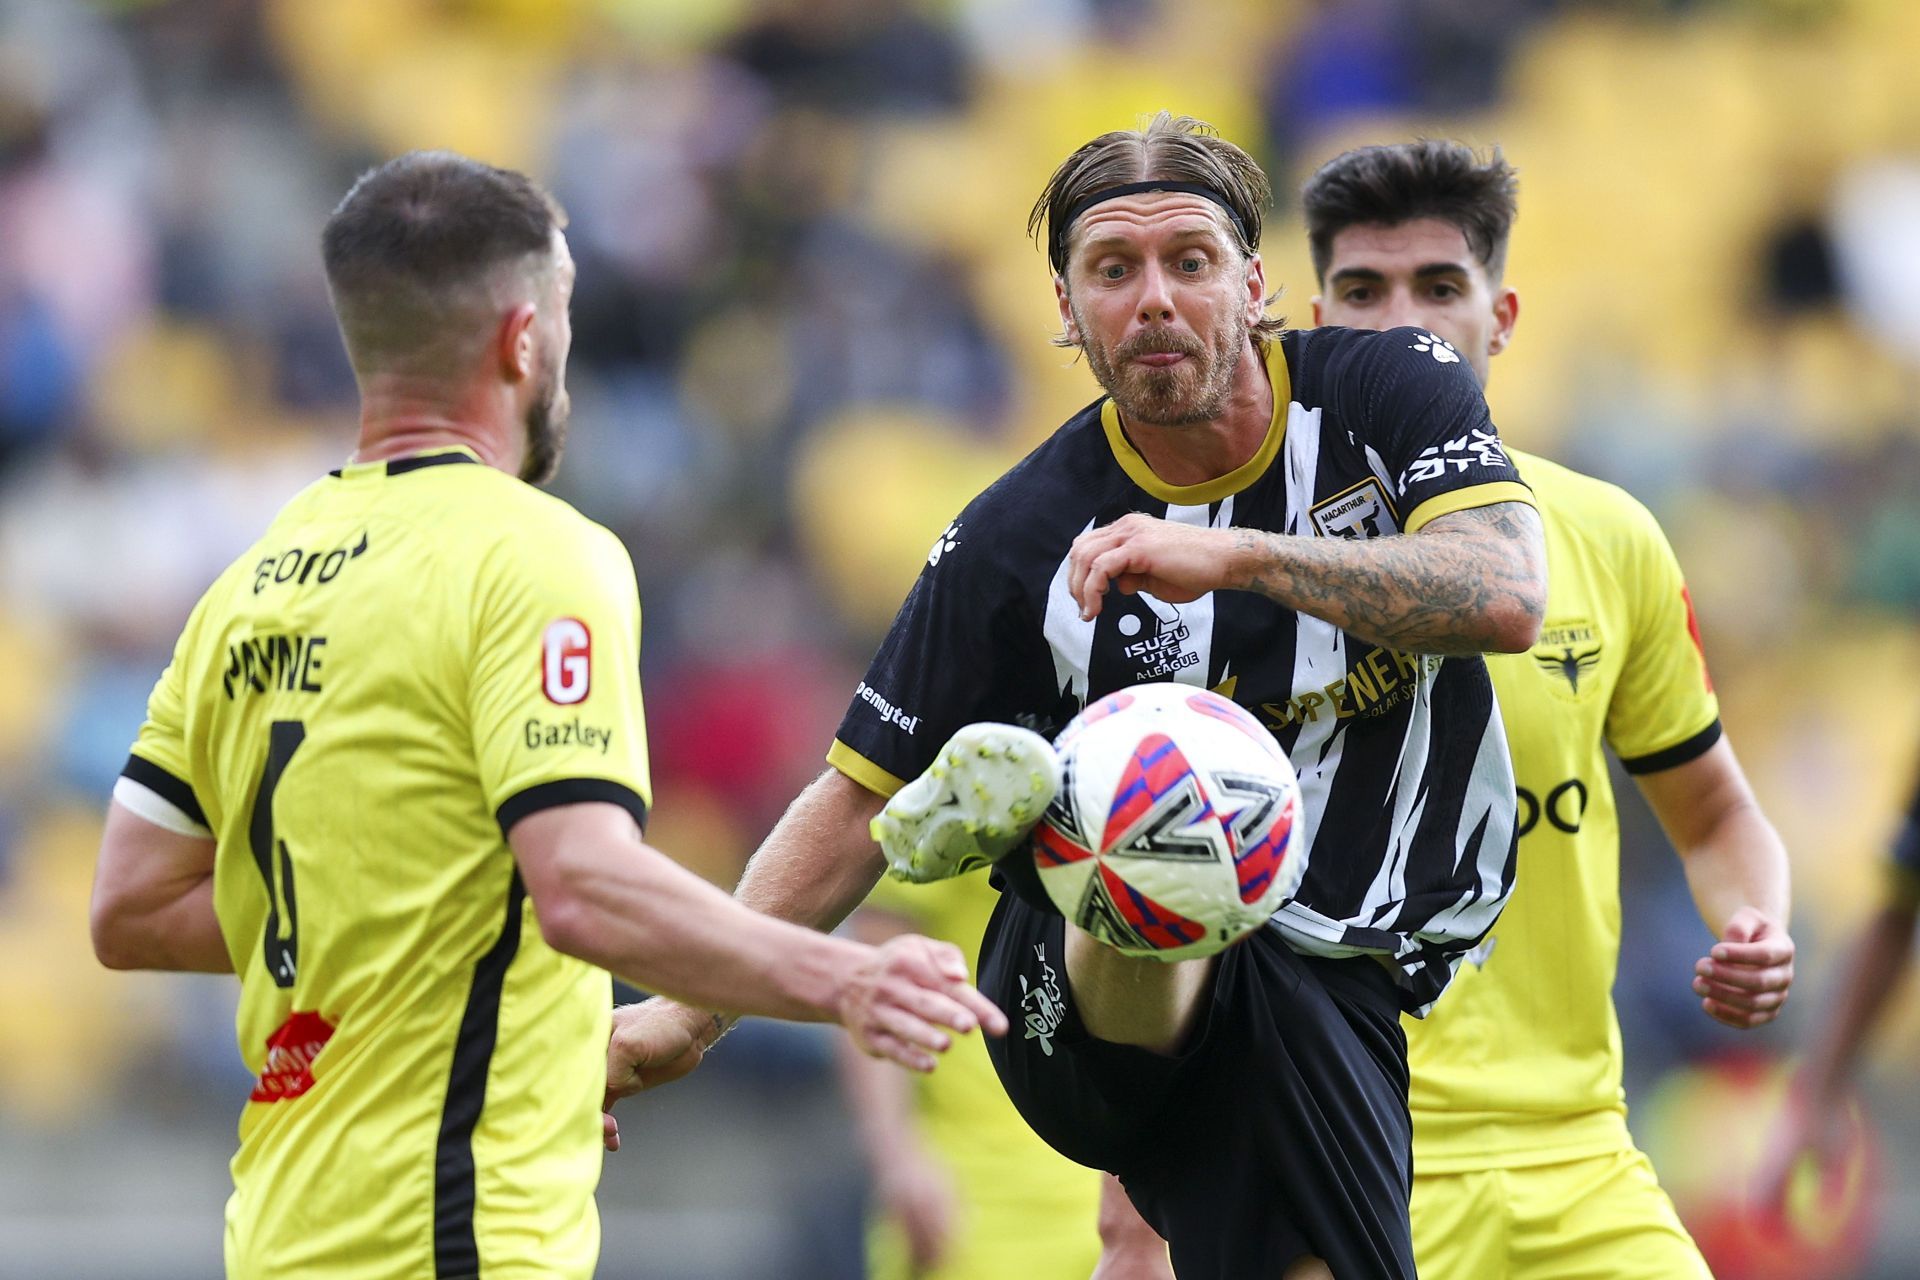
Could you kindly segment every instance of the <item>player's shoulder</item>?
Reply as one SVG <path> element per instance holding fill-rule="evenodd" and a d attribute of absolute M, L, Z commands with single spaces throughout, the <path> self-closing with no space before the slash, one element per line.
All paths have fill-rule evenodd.
<path fill-rule="evenodd" d="M 1623 487 L 1556 462 L 1509 446 L 1508 454 L 1533 492 L 1543 519 L 1557 522 L 1583 541 L 1615 548 L 1622 552 L 1668 545 L 1666 537 L 1651 509 Z"/>
<path fill-rule="evenodd" d="M 542 559 L 568 555 L 617 556 L 626 560 L 625 546 L 612 531 L 586 516 L 565 500 L 494 467 L 481 465 L 447 468 L 433 479 L 437 482 L 421 494 L 416 511 L 424 519 L 431 520 L 443 547 L 482 561 L 506 555 L 514 559 Z"/>
<path fill-rule="evenodd" d="M 993 534 L 1000 541 L 1022 543 L 1035 534 L 1046 537 L 1068 529 L 1075 534 L 1110 495 L 1121 473 L 1115 468 L 1102 417 L 1105 396 L 1082 408 L 972 500 L 961 517 L 974 522 L 977 535 Z"/>
<path fill-rule="evenodd" d="M 1374 330 L 1324 326 L 1312 329 L 1287 331 L 1279 337 L 1292 382 L 1293 399 L 1308 407 L 1322 407 L 1330 397 L 1370 390 L 1384 379 L 1457 376 L 1461 371 L 1471 375 L 1458 351 L 1450 343 L 1427 330 L 1411 327 Z"/>

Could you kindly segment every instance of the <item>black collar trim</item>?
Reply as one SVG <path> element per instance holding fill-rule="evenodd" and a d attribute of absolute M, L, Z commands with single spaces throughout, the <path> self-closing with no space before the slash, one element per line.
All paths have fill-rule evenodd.
<path fill-rule="evenodd" d="M 430 467 L 455 464 L 478 464 L 478 459 L 464 452 L 452 451 L 387 460 L 384 475 L 395 476 Z M 335 469 L 327 473 L 333 478 L 342 478 L 343 469 Z"/>

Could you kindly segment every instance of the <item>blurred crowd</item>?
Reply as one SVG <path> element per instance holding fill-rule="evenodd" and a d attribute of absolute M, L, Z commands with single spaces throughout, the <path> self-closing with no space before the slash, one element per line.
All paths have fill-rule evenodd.
<path fill-rule="evenodd" d="M 1828 957 L 1870 900 L 1877 856 L 1920 742 L 1920 81 L 1920 8 L 1901 0 L 1219 0 L 96 0 L 0 0 L 0 1125 L 59 1132 L 152 1104 L 141 1092 L 102 1107 L 134 1067 L 240 1106 L 227 1001 L 213 980 L 108 976 L 90 960 L 83 913 L 101 807 L 186 609 L 286 498 L 351 448 L 356 398 L 318 268 L 318 227 L 358 171 L 403 149 L 440 145 L 534 173 L 566 205 L 577 262 L 572 441 L 558 490 L 628 541 L 641 580 L 658 843 L 725 883 L 821 760 L 857 674 L 929 545 L 968 496 L 1095 393 L 1089 375 L 1046 341 L 1058 326 L 1043 257 L 1023 235 L 1026 211 L 1054 163 L 1084 139 L 1163 106 L 1209 119 L 1267 161 L 1277 193 L 1264 247 L 1282 311 L 1305 323 L 1313 287 L 1292 194 L 1317 162 L 1354 143 L 1436 133 L 1504 147 L 1523 183 L 1508 277 L 1524 298 L 1518 336 L 1488 391 L 1503 432 L 1522 445 L 1624 484 L 1662 516 L 1686 565 L 1733 739 L 1794 856 L 1805 989 L 1765 1049 L 1804 1033 Z M 1672 1068 L 1753 1045 L 1700 1017 L 1686 983 L 1699 929 L 1656 828 L 1629 827 L 1622 991 L 1632 1089 L 1653 1098 Z M 1887 1039 L 1882 1088 L 1913 1087 L 1920 1020 L 1910 1009 Z M 1894 1151 L 1907 1185 L 1920 1184 L 1920 1146 Z"/>

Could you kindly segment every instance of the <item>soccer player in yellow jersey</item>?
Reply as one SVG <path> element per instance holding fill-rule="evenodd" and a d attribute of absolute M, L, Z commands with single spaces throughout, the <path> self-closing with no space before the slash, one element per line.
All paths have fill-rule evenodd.
<path fill-rule="evenodd" d="M 330 288 L 364 403 L 354 458 L 295 497 L 198 603 L 158 684 L 108 814 L 91 916 L 96 952 L 110 966 L 234 972 L 242 981 L 237 1038 L 256 1081 L 243 1114 L 226 1219 L 226 1269 L 233 1278 L 589 1277 L 600 1246 L 593 1194 L 600 1168 L 611 995 L 608 971 L 713 1008 L 845 1023 L 862 1046 L 924 1069 L 957 1029 L 1004 1029 L 1004 1018 L 969 986 L 958 949 L 913 937 L 875 948 L 760 917 L 648 846 L 640 835 L 650 793 L 638 678 L 639 610 L 629 556 L 613 535 L 537 489 L 558 461 L 567 404 L 563 383 L 573 269 L 556 204 L 525 177 L 445 153 L 412 153 L 364 175 L 329 220 L 322 240 Z M 628 1047 L 632 1086 L 682 1075 L 698 1058 L 679 1044 Z"/>
<path fill-rule="evenodd" d="M 1717 940 L 1690 979 L 1706 1013 L 1734 1027 L 1756 1027 L 1775 1017 L 1793 976 L 1785 850 L 1757 805 L 1724 734 L 1678 562 L 1652 515 L 1621 489 L 1513 450 L 1546 527 L 1550 586 L 1543 632 L 1529 653 L 1487 656 L 1513 756 L 1520 808 L 1518 885 L 1504 913 L 1426 1020 L 1408 1020 L 1414 1135 L 1413 1239 L 1421 1276 L 1434 1280 L 1596 1275 L 1623 1280 L 1707 1276 L 1706 1267 L 1625 1126 L 1620 1035 L 1610 996 L 1619 948 L 1618 825 L 1602 746 L 1611 748 L 1636 779 L 1680 854 L 1700 915 Z M 1512 335 L 1520 300 L 1501 277 L 1514 207 L 1515 175 L 1496 153 L 1486 160 L 1454 142 L 1429 141 L 1349 151 L 1328 163 L 1306 183 L 1303 203 L 1321 295 L 1313 299 L 1316 323 L 1378 329 L 1415 325 L 1484 378 Z"/>
<path fill-rule="evenodd" d="M 915 1078 L 869 1056 L 845 1051 L 841 1064 L 848 1102 L 868 1161 L 873 1188 L 867 1280 L 997 1280 L 1016 1275 L 1029 1280 L 1087 1280 L 1101 1253 L 1096 1229 L 1102 1174 L 1069 1161 L 1034 1134 L 1006 1097 L 981 1043 L 958 1045 L 935 1073 Z M 856 937 L 875 943 L 911 930 L 954 943 L 969 955 L 976 955 L 999 895 L 983 870 L 921 887 L 884 879 L 849 923 Z"/>

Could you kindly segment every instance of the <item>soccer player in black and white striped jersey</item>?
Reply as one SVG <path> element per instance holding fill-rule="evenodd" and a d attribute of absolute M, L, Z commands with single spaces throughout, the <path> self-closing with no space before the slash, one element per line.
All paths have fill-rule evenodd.
<path fill-rule="evenodd" d="M 1016 857 L 999 863 L 1009 883 L 982 951 L 981 986 L 1008 1006 L 1048 968 L 1066 978 L 1044 1032 L 1010 1037 L 995 1066 L 1029 1124 L 1072 1159 L 1116 1173 L 1183 1277 L 1411 1277 L 1406 1061 L 1398 1014 L 1427 1008 L 1498 914 L 1512 886 L 1516 806 L 1511 768 L 1482 653 L 1532 645 L 1545 596 L 1543 548 L 1530 494 L 1500 444 L 1474 376 L 1450 347 L 1422 331 L 1299 333 L 1270 318 L 1258 245 L 1268 182 L 1250 157 L 1194 120 L 1160 115 L 1141 130 L 1102 134 L 1065 160 L 1036 206 L 1032 225 L 1045 231 L 1064 330 L 1106 392 L 964 510 L 910 594 L 850 706 L 821 778 L 800 797 L 749 867 L 739 896 L 764 912 L 829 926 L 859 902 L 882 867 L 867 825 L 963 726 L 992 720 L 1051 735 L 1089 700 L 1142 681 L 1173 680 L 1221 691 L 1261 718 L 1290 753 L 1302 780 L 1306 881 L 1266 929 L 1217 958 L 1173 964 L 1130 959 L 1065 924 Z M 704 1015 L 662 1004 L 622 1014 L 615 1037 L 615 1070 L 679 1052 L 712 1024 Z M 914 861 L 923 877 L 958 868 Z"/>

